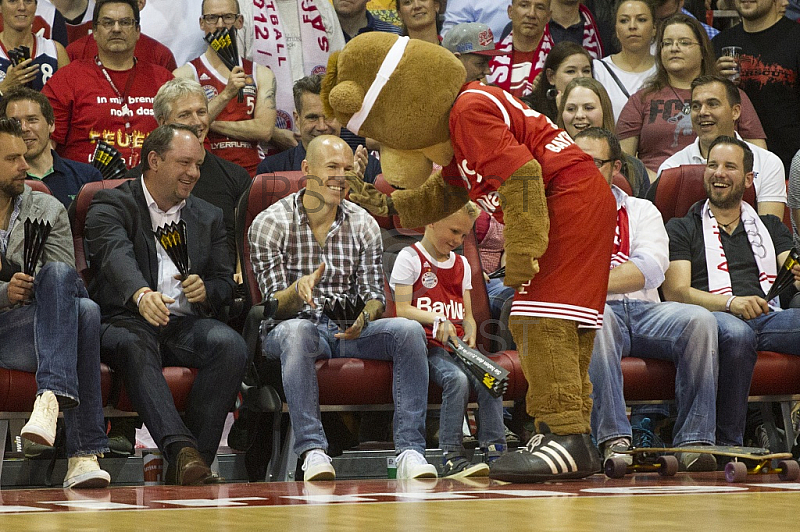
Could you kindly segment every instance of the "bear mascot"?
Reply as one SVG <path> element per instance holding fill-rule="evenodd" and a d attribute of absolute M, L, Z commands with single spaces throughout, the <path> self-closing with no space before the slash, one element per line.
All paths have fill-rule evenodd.
<path fill-rule="evenodd" d="M 616 201 L 593 160 L 572 142 L 567 133 L 502 89 L 475 82 L 465 83 L 465 70 L 459 59 L 441 46 L 388 33 L 371 32 L 353 38 L 342 51 L 331 55 L 321 94 L 325 110 L 353 132 L 380 142 L 383 175 L 397 189 L 388 197 L 357 178 L 350 178 L 350 199 L 377 215 L 398 214 L 403 227 L 420 227 L 449 215 L 470 199 L 505 224 L 506 284 L 516 289 L 509 322 L 528 384 L 527 410 L 536 420 L 537 434 L 518 452 L 504 454 L 491 465 L 490 477 L 513 482 L 533 482 L 584 477 L 600 471 L 600 456 L 590 437 L 591 389 L 588 373 L 595 331 L 602 323 L 616 223 Z M 431 173 L 434 162 L 443 170 Z"/>

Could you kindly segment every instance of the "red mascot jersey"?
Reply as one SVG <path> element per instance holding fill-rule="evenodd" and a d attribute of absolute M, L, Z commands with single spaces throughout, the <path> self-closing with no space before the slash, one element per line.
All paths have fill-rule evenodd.
<path fill-rule="evenodd" d="M 261 159 L 257 143 L 233 138 L 209 131 L 205 141 L 207 149 L 218 156 L 243 167 L 249 172 L 251 176 L 255 176 L 257 167 Z M 253 119 L 257 96 L 258 87 L 255 80 L 253 62 L 242 58 L 242 66 L 247 76 L 248 82 L 243 89 L 244 101 L 240 103 L 236 97 L 232 99 L 216 118 L 217 121 L 240 121 Z M 196 80 L 201 84 L 209 101 L 220 93 L 227 86 L 227 78 L 221 75 L 207 60 L 204 54 L 189 63 L 194 67 Z"/>
<path fill-rule="evenodd" d="M 533 110 L 502 89 L 473 82 L 464 86 L 451 111 L 449 125 L 455 158 L 443 171 L 445 182 L 468 189 L 470 198 L 502 222 L 502 213 L 497 190 L 519 168 L 534 158 L 541 165 L 550 221 L 549 246 L 539 260 L 540 272 L 517 292 L 511 310 L 511 315 L 568 319 L 593 328 L 601 328 L 616 221 L 616 204 L 609 186 L 589 156 L 576 146 L 566 132 L 557 128 L 548 118 Z"/>

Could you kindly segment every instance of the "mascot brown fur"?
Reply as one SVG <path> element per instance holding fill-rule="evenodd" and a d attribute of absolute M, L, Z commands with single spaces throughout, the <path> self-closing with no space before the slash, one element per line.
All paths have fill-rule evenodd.
<path fill-rule="evenodd" d="M 616 216 L 615 203 L 608 186 L 589 157 L 549 121 L 500 89 L 486 87 L 476 82 L 464 85 L 465 71 L 459 60 L 443 47 L 411 39 L 390 74 L 378 76 L 400 36 L 374 31 L 354 38 L 340 53 L 331 54 L 321 96 L 326 110 L 346 126 L 354 115 L 366 116 L 356 133 L 380 141 L 382 170 L 387 181 L 399 189 L 387 198 L 370 185 L 352 178 L 350 198 L 374 213 L 384 215 L 397 212 L 404 227 L 419 227 L 449 215 L 471 198 L 487 210 L 501 210 L 505 225 L 506 285 L 517 288 L 510 324 L 529 386 L 526 405 L 541 429 L 522 452 L 506 454 L 492 465 L 491 476 L 503 480 L 527 482 L 586 476 L 600 470 L 599 456 L 590 439 L 591 385 L 587 376 L 595 329 L 602 319 Z M 368 98 L 376 78 L 387 80 L 375 99 Z M 431 175 L 433 162 L 446 168 Z M 560 456 L 555 462 L 547 455 L 553 451 Z M 484 149 L 467 149 L 477 141 Z"/>

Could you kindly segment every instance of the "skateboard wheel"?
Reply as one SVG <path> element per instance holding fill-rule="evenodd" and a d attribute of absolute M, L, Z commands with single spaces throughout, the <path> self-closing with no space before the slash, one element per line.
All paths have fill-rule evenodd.
<path fill-rule="evenodd" d="M 674 476 L 678 472 L 679 464 L 677 459 L 675 456 L 668 455 L 659 457 L 656 462 L 659 466 L 658 472 L 660 476 Z"/>
<path fill-rule="evenodd" d="M 731 483 L 742 482 L 746 480 L 747 474 L 747 467 L 743 462 L 729 462 L 725 467 L 725 477 L 727 482 Z"/>
<path fill-rule="evenodd" d="M 800 464 L 796 461 L 791 459 L 789 460 L 783 460 L 778 463 L 778 467 L 782 470 L 778 474 L 779 479 L 783 481 L 792 481 L 797 480 L 800 475 Z"/>
<path fill-rule="evenodd" d="M 604 465 L 605 474 L 610 478 L 623 478 L 627 471 L 627 465 L 624 457 L 615 456 L 607 458 Z"/>

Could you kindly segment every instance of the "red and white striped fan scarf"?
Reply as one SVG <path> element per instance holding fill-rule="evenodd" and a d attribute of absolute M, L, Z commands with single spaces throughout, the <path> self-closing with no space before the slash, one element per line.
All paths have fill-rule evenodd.
<path fill-rule="evenodd" d="M 496 49 L 506 52 L 506 54 L 493 57 L 490 63 L 491 74 L 487 77 L 487 81 L 509 91 L 511 87 L 513 64 L 513 30 L 501 42 L 496 45 Z M 599 37 L 597 25 L 589 9 L 581 4 L 579 8 L 584 23 L 583 28 L 583 40 L 582 45 L 592 57 L 600 60 L 603 56 L 603 50 Z M 543 35 L 535 51 L 535 62 L 532 66 L 528 78 L 528 87 L 532 86 L 533 80 L 542 71 L 546 59 L 554 44 L 547 24 Z"/>
<path fill-rule="evenodd" d="M 777 261 L 774 245 L 768 230 L 753 207 L 742 201 L 740 222 L 744 226 L 759 272 L 759 282 L 764 293 L 768 293 L 777 276 Z M 706 262 L 708 275 L 709 292 L 714 294 L 733 295 L 732 286 L 727 259 L 721 240 L 720 230 L 714 216 L 709 207 L 709 200 L 705 201 L 701 213 Z M 780 309 L 777 298 L 768 303 L 772 309 Z"/>

